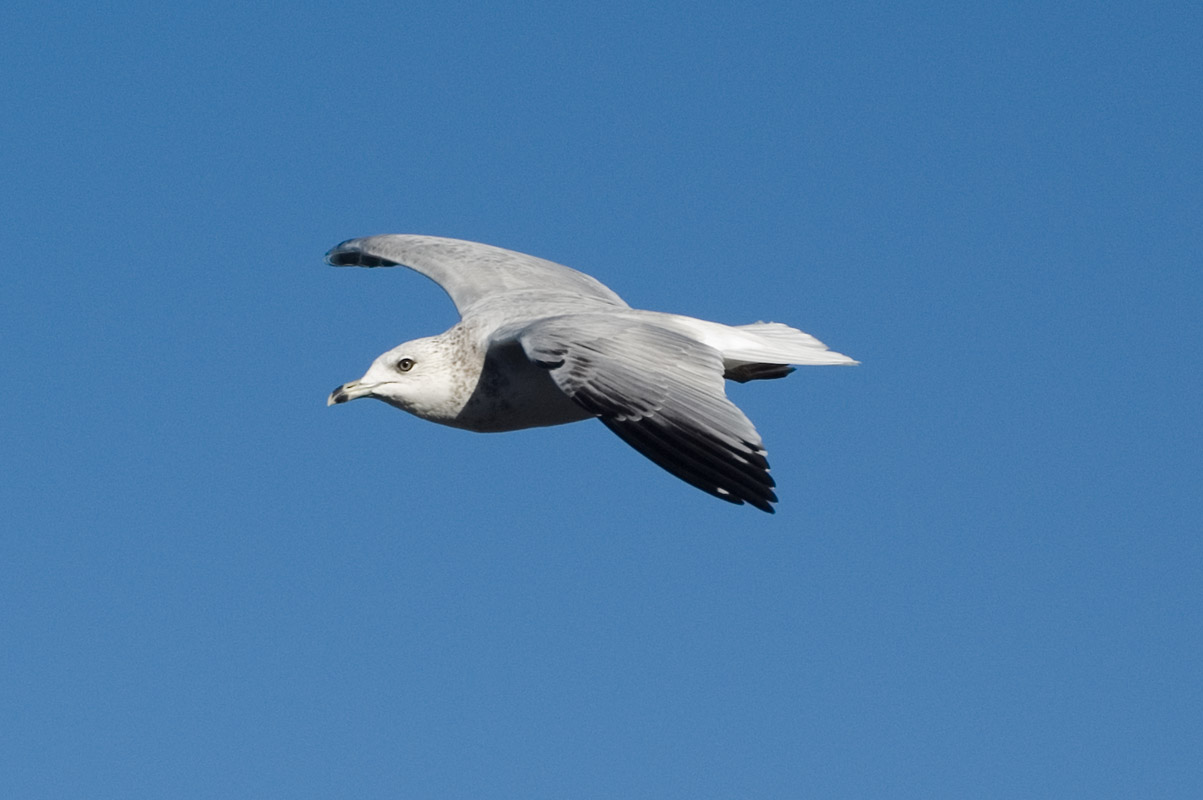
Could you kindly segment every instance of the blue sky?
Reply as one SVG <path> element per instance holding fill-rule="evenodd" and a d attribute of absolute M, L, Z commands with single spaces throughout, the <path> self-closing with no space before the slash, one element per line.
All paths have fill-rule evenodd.
<path fill-rule="evenodd" d="M 1203 796 L 1203 504 L 1199 501 L 1203 228 L 1203 14 L 1190 3 L 797 4 L 123 4 L 62 6 L 18 2 L 5 13 L 0 157 L 6 412 L 0 418 L 0 791 L 17 798 L 434 797 L 1183 797 Z M 729 388 L 764 436 L 782 499 L 775 517 L 716 501 L 665 474 L 595 423 L 488 436 L 438 427 L 371 401 L 326 409 L 325 396 L 399 341 L 444 331 L 457 317 L 439 287 L 405 270 L 332 270 L 320 259 L 339 240 L 388 231 L 458 236 L 533 253 L 593 273 L 634 305 L 736 323 L 768 319 L 792 323 L 864 362 L 854 369 L 802 369 L 786 380 Z"/>

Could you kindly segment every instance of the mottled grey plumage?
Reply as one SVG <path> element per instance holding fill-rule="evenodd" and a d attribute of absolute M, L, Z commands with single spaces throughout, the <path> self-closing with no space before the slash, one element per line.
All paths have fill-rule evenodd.
<path fill-rule="evenodd" d="M 345 241 L 327 253 L 327 262 L 336 266 L 406 266 L 432 278 L 450 295 L 462 320 L 442 335 L 406 343 L 378 357 L 363 378 L 335 389 L 328 402 L 334 404 L 365 396 L 375 397 L 428 420 L 476 431 L 500 431 L 564 423 L 594 417 L 661 467 L 702 490 L 733 503 L 748 503 L 770 513 L 776 499 L 761 439 L 750 421 L 725 395 L 723 378 L 741 381 L 784 377 L 795 364 L 856 364 L 805 333 L 776 323 L 729 326 L 678 315 L 633 309 L 595 278 L 552 262 L 480 243 L 418 235 L 384 235 Z"/>

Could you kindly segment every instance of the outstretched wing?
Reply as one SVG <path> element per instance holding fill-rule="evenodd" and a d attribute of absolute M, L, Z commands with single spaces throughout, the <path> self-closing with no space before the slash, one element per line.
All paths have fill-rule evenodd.
<path fill-rule="evenodd" d="M 748 503 L 771 514 L 776 497 L 762 442 L 751 421 L 725 396 L 721 353 L 678 332 L 620 315 L 578 314 L 541 319 L 517 332 L 516 337 L 531 360 L 548 369 L 556 384 L 577 403 L 598 417 L 609 429 L 658 465 L 696 487 L 731 503 Z"/>
<path fill-rule="evenodd" d="M 514 291 L 594 299 L 625 308 L 626 304 L 611 290 L 593 277 L 556 263 L 499 247 L 461 240 L 421 235 L 390 234 L 348 240 L 331 249 L 326 256 L 327 263 L 336 266 L 384 267 L 402 265 L 429 277 L 446 291 L 462 315 L 465 309 L 484 297 Z"/>

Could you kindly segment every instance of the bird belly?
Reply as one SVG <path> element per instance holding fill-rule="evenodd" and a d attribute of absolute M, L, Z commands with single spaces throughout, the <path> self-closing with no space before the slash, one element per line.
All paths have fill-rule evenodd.
<path fill-rule="evenodd" d="M 491 350 L 487 356 L 476 387 L 459 413 L 444 424 L 480 432 L 498 432 L 563 424 L 583 420 L 594 416 L 567 396 L 555 383 L 547 370 L 532 363 L 517 345 Z"/>

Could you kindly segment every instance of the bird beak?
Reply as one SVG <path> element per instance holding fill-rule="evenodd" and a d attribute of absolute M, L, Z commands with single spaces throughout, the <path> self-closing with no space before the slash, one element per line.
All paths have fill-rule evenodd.
<path fill-rule="evenodd" d="M 376 384 L 365 384 L 360 381 L 352 381 L 337 388 L 331 393 L 326 404 L 329 406 L 340 404 L 362 397 L 370 395 Z"/>

